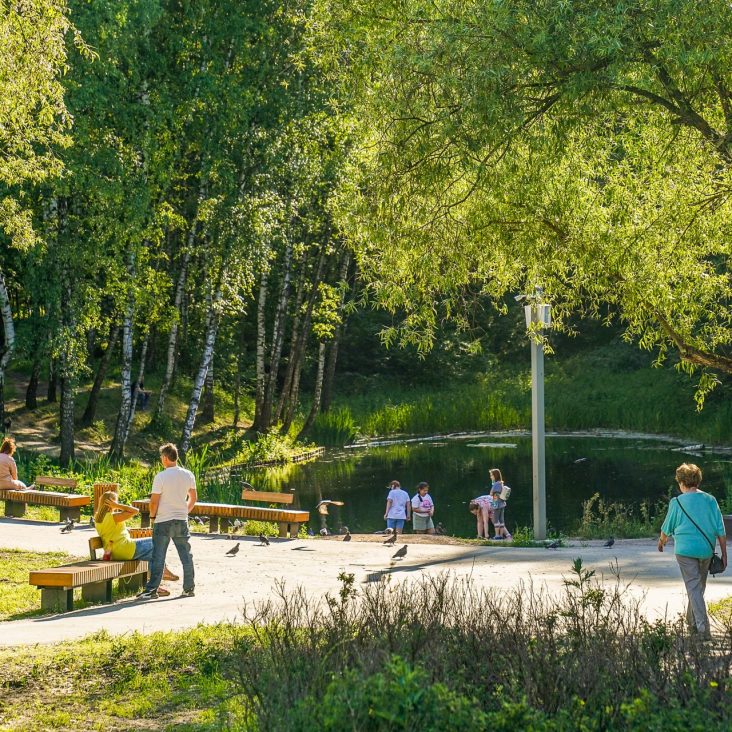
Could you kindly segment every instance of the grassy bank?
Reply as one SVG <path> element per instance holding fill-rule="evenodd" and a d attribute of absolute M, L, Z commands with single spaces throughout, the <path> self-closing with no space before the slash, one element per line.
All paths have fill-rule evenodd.
<path fill-rule="evenodd" d="M 601 428 L 666 434 L 709 444 L 727 444 L 732 426 L 732 402 L 727 388 L 723 387 L 709 396 L 702 412 L 697 411 L 694 399 L 694 384 L 687 376 L 667 367 L 661 369 L 622 360 L 622 351 L 600 349 L 562 361 L 557 356 L 547 359 L 545 385 L 547 428 L 557 430 L 581 430 Z M 372 384 L 360 383 L 358 392 L 340 396 L 331 412 L 318 418 L 311 438 L 322 444 L 342 444 L 360 435 L 372 437 L 396 434 L 430 434 L 474 430 L 529 429 L 531 420 L 530 371 L 502 366 L 468 382 L 408 388 L 395 383 L 375 380 Z"/>
<path fill-rule="evenodd" d="M 601 588 L 578 559 L 568 573 L 563 596 L 553 599 L 527 590 L 498 595 L 446 576 L 426 579 L 411 587 L 380 582 L 357 589 L 351 575 L 342 575 L 341 591 L 319 607 L 302 592 L 284 591 L 272 603 L 260 606 L 243 626 L 201 626 L 183 633 L 134 634 L 117 639 L 102 633 L 76 643 L 0 651 L 0 724 L 5 729 L 148 729 L 285 731 L 335 730 L 553 730 L 700 729 L 700 709 L 705 730 L 727 730 L 732 722 L 732 701 L 727 670 L 732 657 L 729 632 L 712 647 L 686 635 L 681 623 L 648 623 L 621 588 Z"/>

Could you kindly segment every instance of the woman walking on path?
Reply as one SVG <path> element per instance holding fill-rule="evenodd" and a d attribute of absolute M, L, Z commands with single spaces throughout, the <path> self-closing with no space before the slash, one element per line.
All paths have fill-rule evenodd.
<path fill-rule="evenodd" d="M 671 500 L 658 542 L 658 551 L 662 552 L 670 536 L 674 536 L 674 549 L 688 597 L 687 622 L 692 632 L 697 632 L 705 639 L 710 638 L 710 629 L 704 597 L 707 577 L 716 540 L 720 545 L 723 568 L 727 567 L 727 551 L 725 530 L 722 515 L 715 497 L 698 489 L 702 479 L 702 471 L 696 465 L 684 463 L 677 468 L 675 476 L 682 494 Z"/>
<path fill-rule="evenodd" d="M 469 511 L 475 515 L 477 519 L 477 538 L 490 539 L 489 527 L 492 516 L 492 504 L 490 495 L 482 495 L 470 501 L 469 507 Z"/>
<path fill-rule="evenodd" d="M 434 513 L 434 504 L 429 494 L 429 484 L 426 482 L 420 482 L 417 487 L 417 492 L 411 501 L 413 522 L 413 532 L 418 533 L 435 534 L 435 529 L 432 517 Z"/>
<path fill-rule="evenodd" d="M 5 437 L 0 448 L 0 490 L 12 489 L 13 490 L 26 490 L 32 488 L 32 484 L 30 487 L 18 479 L 17 466 L 13 456 L 16 450 L 16 445 L 15 440 L 11 437 Z"/>
<path fill-rule="evenodd" d="M 504 518 L 505 508 L 507 504 L 505 499 L 501 497 L 504 492 L 504 484 L 501 472 L 497 467 L 489 470 L 489 474 L 492 482 L 490 493 L 491 495 L 493 519 L 492 520 L 495 530 L 495 539 L 503 539 L 510 540 L 512 537 L 505 527 Z"/>
<path fill-rule="evenodd" d="M 411 505 L 408 493 L 402 489 L 399 481 L 393 480 L 389 485 L 390 490 L 387 498 L 384 518 L 387 523 L 387 528 L 392 529 L 397 535 L 402 533 L 405 522 L 409 520 Z"/>

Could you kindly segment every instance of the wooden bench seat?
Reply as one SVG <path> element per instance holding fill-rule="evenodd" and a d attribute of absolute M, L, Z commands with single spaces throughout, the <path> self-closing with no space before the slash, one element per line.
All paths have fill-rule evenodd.
<path fill-rule="evenodd" d="M 58 507 L 60 513 L 59 520 L 65 522 L 68 518 L 78 522 L 81 517 L 81 508 L 90 504 L 92 499 L 88 496 L 72 493 L 63 493 L 38 489 L 30 490 L 22 490 L 6 489 L 0 491 L 0 500 L 5 501 L 5 517 L 20 517 L 25 515 L 27 505 L 46 505 Z M 53 476 L 39 476 L 34 480 L 37 486 L 61 487 L 75 489 L 77 485 L 77 480 L 68 478 L 60 478 Z"/>
<path fill-rule="evenodd" d="M 81 587 L 83 599 L 89 602 L 112 602 L 112 581 L 117 578 L 127 591 L 134 591 L 141 588 L 145 583 L 149 569 L 147 561 L 128 560 L 124 561 L 103 561 L 97 559 L 97 551 L 103 548 L 101 537 L 96 536 L 89 539 L 90 561 L 83 562 L 41 570 L 30 571 L 28 583 L 41 589 L 41 605 L 43 609 L 58 611 L 69 611 L 73 609 L 73 590 Z M 151 529 L 130 529 L 131 538 L 140 538 L 151 536 Z"/>
<path fill-rule="evenodd" d="M 209 533 L 219 533 L 220 522 L 222 531 L 226 531 L 231 523 L 236 519 L 275 522 L 279 525 L 279 537 L 285 537 L 296 538 L 301 524 L 309 521 L 309 513 L 305 511 L 288 509 L 267 508 L 229 504 L 204 503 L 200 502 L 195 504 L 190 514 L 192 516 L 209 517 Z M 149 499 L 135 500 L 131 505 L 140 510 L 142 527 L 149 526 Z"/>

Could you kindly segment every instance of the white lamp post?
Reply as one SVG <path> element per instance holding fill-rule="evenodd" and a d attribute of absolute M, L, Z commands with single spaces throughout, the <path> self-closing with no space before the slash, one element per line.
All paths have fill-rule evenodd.
<path fill-rule="evenodd" d="M 532 335 L 531 340 L 532 394 L 532 464 L 533 486 L 533 526 L 535 539 L 542 540 L 546 538 L 546 515 L 545 442 L 544 395 L 544 354 L 543 343 Z M 532 295 L 520 295 L 515 299 L 528 301 L 530 304 L 524 306 L 527 328 L 534 332 L 540 332 L 551 324 L 551 312 L 550 305 L 541 302 L 543 291 L 537 286 Z"/>

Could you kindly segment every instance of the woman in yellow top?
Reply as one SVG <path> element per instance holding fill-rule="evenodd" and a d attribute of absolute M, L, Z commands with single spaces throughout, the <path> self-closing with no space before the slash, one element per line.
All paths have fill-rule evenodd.
<path fill-rule="evenodd" d="M 151 561 L 153 552 L 153 541 L 151 537 L 132 539 L 125 524 L 131 518 L 139 514 L 139 510 L 134 507 L 119 503 L 117 494 L 113 491 L 108 491 L 102 494 L 99 507 L 94 515 L 95 527 L 102 541 L 105 552 L 111 559 L 123 561 L 130 560 Z M 180 578 L 174 574 L 165 566 L 163 579 L 170 581 L 176 581 Z"/>

